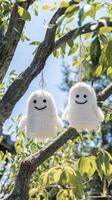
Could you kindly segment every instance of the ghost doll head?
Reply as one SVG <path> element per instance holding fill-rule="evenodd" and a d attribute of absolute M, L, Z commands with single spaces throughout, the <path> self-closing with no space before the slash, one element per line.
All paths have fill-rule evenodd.
<path fill-rule="evenodd" d="M 71 88 L 69 98 L 69 104 L 72 106 L 80 106 L 82 109 L 83 105 L 84 107 L 87 106 L 91 106 L 95 104 L 97 104 L 96 95 L 93 88 L 87 84 L 82 82 L 78 82 L 80 83 L 77 83 Z"/>
<path fill-rule="evenodd" d="M 56 114 L 56 108 L 54 100 L 51 94 L 46 91 L 40 90 L 33 92 L 28 101 L 27 108 L 27 114 L 36 115 L 34 116 L 39 115 L 39 116 L 42 115 L 52 115 Z"/>

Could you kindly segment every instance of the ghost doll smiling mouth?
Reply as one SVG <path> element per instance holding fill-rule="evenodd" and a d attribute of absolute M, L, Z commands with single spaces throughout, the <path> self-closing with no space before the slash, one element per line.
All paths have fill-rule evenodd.
<path fill-rule="evenodd" d="M 43 108 L 38 108 L 37 106 L 33 107 L 38 110 L 42 110 L 46 108 L 47 108 L 47 106 L 41 107 Z"/>
<path fill-rule="evenodd" d="M 44 110 L 44 109 L 48 107 L 46 106 L 40 108 L 36 106 L 34 108 L 38 110 Z M 46 103 L 46 99 L 43 99 L 43 103 Z M 36 104 L 37 102 L 37 100 L 34 100 L 33 103 Z"/>
<path fill-rule="evenodd" d="M 80 104 L 85 104 L 89 101 L 88 100 L 82 101 L 84 102 L 80 102 L 76 100 L 75 99 L 75 103 Z M 78 99 L 80 97 L 77 93 L 76 98 Z M 84 98 L 87 98 L 87 95 L 83 95 Z"/>
<path fill-rule="evenodd" d="M 78 104 L 84 104 L 88 102 L 87 99 L 85 102 L 82 102 L 74 101 Z"/>

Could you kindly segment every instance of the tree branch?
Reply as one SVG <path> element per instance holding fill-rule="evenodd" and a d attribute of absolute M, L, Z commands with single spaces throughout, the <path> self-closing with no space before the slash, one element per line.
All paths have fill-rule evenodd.
<path fill-rule="evenodd" d="M 51 143 L 47 145 L 38 152 L 28 157 L 21 163 L 20 167 L 16 180 L 15 184 L 14 189 L 10 195 L 5 199 L 8 200 L 28 200 L 28 189 L 29 181 L 33 172 L 35 171 L 37 167 L 38 167 L 46 160 L 56 152 L 59 148 L 63 146 L 63 144 L 70 140 L 76 139 L 79 135 L 75 129 L 71 128 L 69 128 L 69 129 L 65 131 L 61 134 L 58 135 Z"/>
<path fill-rule="evenodd" d="M 84 34 L 98 31 L 100 28 L 105 26 L 100 20 L 99 22 L 95 22 L 91 23 L 91 22 L 86 24 L 81 27 L 76 28 L 70 31 L 66 34 L 56 41 L 54 50 L 58 49 L 60 47 L 66 42 L 71 39 L 73 39 L 73 40 L 80 35 Z M 112 22 L 107 22 L 107 26 L 112 27 Z"/>
<path fill-rule="evenodd" d="M 108 85 L 104 90 L 100 92 L 97 96 L 98 101 L 104 101 L 109 97 L 112 95 L 112 83 Z"/>
<path fill-rule="evenodd" d="M 20 17 L 18 13 L 18 6 L 20 6 L 27 10 L 33 1 L 31 0 L 27 0 L 29 1 L 21 2 L 16 2 L 13 7 L 7 31 L 1 43 L 0 50 L 0 83 L 2 82 L 7 71 L 12 60 L 17 46 L 21 36 L 25 23 L 25 21 L 21 18 Z"/>

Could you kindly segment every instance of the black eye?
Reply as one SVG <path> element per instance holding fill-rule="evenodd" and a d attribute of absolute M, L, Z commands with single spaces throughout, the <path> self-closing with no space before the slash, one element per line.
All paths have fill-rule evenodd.
<path fill-rule="evenodd" d="M 83 95 L 84 98 L 87 98 L 87 95 Z"/>
<path fill-rule="evenodd" d="M 43 102 L 46 103 L 46 99 L 43 99 Z"/>
<path fill-rule="evenodd" d="M 33 103 L 37 103 L 37 100 L 33 100 Z"/>
<path fill-rule="evenodd" d="M 76 98 L 79 98 L 79 95 L 77 93 Z"/>

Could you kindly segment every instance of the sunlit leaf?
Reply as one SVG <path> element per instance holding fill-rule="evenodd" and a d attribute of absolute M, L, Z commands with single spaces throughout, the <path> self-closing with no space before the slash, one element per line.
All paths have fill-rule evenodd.
<path fill-rule="evenodd" d="M 18 6 L 18 13 L 20 16 L 20 18 L 21 16 L 23 20 L 24 19 L 26 21 L 30 21 L 31 20 L 31 16 L 29 12 L 22 7 L 20 6 Z"/>
<path fill-rule="evenodd" d="M 79 159 L 79 164 L 78 162 L 79 170 L 82 176 L 85 174 L 87 174 L 90 179 L 91 175 L 92 177 L 96 170 L 96 157 L 95 156 L 92 156 L 88 157 L 83 157 Z"/>
<path fill-rule="evenodd" d="M 109 66 L 111 66 L 112 64 L 112 40 L 110 40 L 106 49 L 106 55 L 108 62 Z"/>
<path fill-rule="evenodd" d="M 29 190 L 29 194 L 30 198 L 35 196 L 36 195 L 38 190 L 36 189 L 38 188 L 33 188 Z"/>
<path fill-rule="evenodd" d="M 107 70 L 107 76 L 112 76 L 112 67 L 109 67 Z"/>
<path fill-rule="evenodd" d="M 63 7 L 68 7 L 69 6 L 69 2 L 65 1 L 61 1 L 60 7 L 62 8 Z"/>
<path fill-rule="evenodd" d="M 48 200 L 48 194 L 46 190 L 44 189 L 43 189 L 39 191 L 39 195 L 43 197 L 45 199 L 43 200 Z"/>
<path fill-rule="evenodd" d="M 99 29 L 99 33 L 102 34 L 110 32 L 112 32 L 112 27 L 102 27 Z"/>
<path fill-rule="evenodd" d="M 65 189 L 61 189 L 58 193 L 56 197 L 57 197 L 57 200 L 66 200 L 64 199 L 69 200 L 67 199 L 68 193 L 69 192 Z"/>
<path fill-rule="evenodd" d="M 65 13 L 67 14 L 78 11 L 79 10 L 79 6 L 75 5 L 71 5 L 73 6 L 69 6 L 66 10 Z"/>
<path fill-rule="evenodd" d="M 101 65 L 99 65 L 96 70 L 95 73 L 96 77 L 97 77 L 101 76 L 103 68 Z"/>
<path fill-rule="evenodd" d="M 50 8 L 50 6 L 48 5 L 43 5 L 42 8 L 44 10 L 49 10 Z"/>

